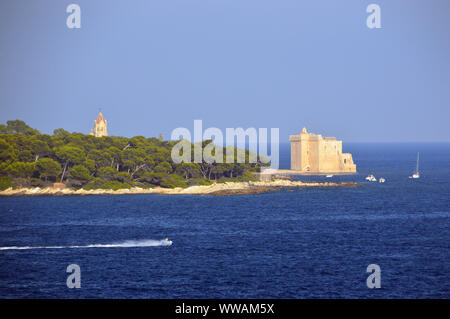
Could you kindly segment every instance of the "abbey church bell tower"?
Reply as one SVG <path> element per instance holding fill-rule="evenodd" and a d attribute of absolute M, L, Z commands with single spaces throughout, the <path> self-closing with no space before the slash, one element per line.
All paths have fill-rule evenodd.
<path fill-rule="evenodd" d="M 100 111 L 97 118 L 94 122 L 94 130 L 92 130 L 90 131 L 90 135 L 94 135 L 96 137 L 108 136 L 107 129 L 107 122 L 104 118 L 101 112 Z"/>

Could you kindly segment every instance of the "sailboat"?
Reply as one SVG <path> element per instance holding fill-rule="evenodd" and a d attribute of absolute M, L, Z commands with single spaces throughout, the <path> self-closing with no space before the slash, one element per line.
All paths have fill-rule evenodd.
<path fill-rule="evenodd" d="M 408 177 L 411 178 L 416 179 L 420 178 L 419 169 L 419 154 L 418 152 L 417 157 L 416 169 L 412 176 Z"/>

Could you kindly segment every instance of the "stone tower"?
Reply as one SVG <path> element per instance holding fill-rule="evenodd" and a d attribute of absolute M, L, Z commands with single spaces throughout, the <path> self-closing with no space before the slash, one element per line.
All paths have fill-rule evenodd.
<path fill-rule="evenodd" d="M 108 136 L 107 129 L 107 122 L 104 118 L 102 113 L 100 111 L 97 118 L 94 122 L 94 130 L 91 130 L 90 135 L 94 135 L 96 137 Z"/>
<path fill-rule="evenodd" d="M 300 134 L 290 136 L 291 148 L 291 170 L 314 173 L 356 173 L 356 166 L 353 161 L 351 153 L 342 153 L 342 142 L 333 137 L 324 137 L 308 132 L 304 127 Z"/>

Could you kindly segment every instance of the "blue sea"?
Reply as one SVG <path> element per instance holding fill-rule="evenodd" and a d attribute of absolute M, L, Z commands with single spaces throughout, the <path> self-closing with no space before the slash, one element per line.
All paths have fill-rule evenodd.
<path fill-rule="evenodd" d="M 336 176 L 330 179 L 320 176 L 300 177 L 305 180 L 358 181 L 362 187 L 287 189 L 263 194 L 215 197 L 188 195 L 173 196 L 142 195 L 64 197 L 20 197 L 0 198 L 0 297 L 5 298 L 450 298 L 450 143 L 406 144 L 358 144 L 344 143 L 344 151 L 352 153 L 359 173 L 352 176 Z M 79 265 L 81 273 L 81 289 L 70 289 L 66 287 L 67 267 L 70 263 Z M 381 268 L 381 289 L 368 289 L 366 267 L 375 263 Z M 289 168 L 289 146 L 281 145 L 281 168 Z M 417 152 L 420 152 L 420 180 L 408 179 L 415 167 Z M 364 181 L 368 173 L 387 180 L 383 184 Z M 162 246 L 160 240 L 167 237 L 174 242 L 172 246 Z"/>

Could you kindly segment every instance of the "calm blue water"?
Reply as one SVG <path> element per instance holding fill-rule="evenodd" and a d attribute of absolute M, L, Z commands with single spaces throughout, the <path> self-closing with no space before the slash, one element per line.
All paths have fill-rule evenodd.
<path fill-rule="evenodd" d="M 0 246 L 77 246 L 101 244 L 117 244 L 116 248 L 81 248 L 0 250 L 0 297 L 57 298 L 293 298 L 351 297 L 362 298 L 450 298 L 450 144 L 346 144 L 344 150 L 352 153 L 361 174 L 333 179 L 361 181 L 365 186 L 354 188 L 297 189 L 263 194 L 226 197 L 139 195 L 76 197 L 28 197 L 0 198 Z M 66 266 L 73 263 L 81 266 L 81 289 L 67 289 L 66 284 Z M 381 289 L 367 289 L 366 284 L 366 267 L 373 262 L 381 267 Z M 421 153 L 421 180 L 407 179 L 415 166 L 417 150 Z M 387 178 L 384 184 L 364 182 L 364 177 L 369 173 Z M 144 240 L 158 240 L 167 237 L 175 242 L 171 247 L 151 246 L 154 242 Z M 286 144 L 281 149 L 281 167 L 289 167 L 289 152 Z M 128 240 L 139 240 L 148 247 L 125 247 Z M 322 181 L 325 177 L 308 177 L 304 179 Z"/>

